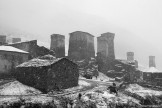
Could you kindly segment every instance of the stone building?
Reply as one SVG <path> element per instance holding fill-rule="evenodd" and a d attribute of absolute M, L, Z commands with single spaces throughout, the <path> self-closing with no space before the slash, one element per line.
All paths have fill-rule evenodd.
<path fill-rule="evenodd" d="M 28 60 L 29 53 L 25 51 L 15 48 L 11 46 L 0 46 L 0 73 L 8 73 L 12 71 L 16 66 Z"/>
<path fill-rule="evenodd" d="M 111 65 L 111 70 L 109 70 L 106 72 L 104 72 L 108 77 L 115 78 L 115 80 L 118 79 L 120 79 L 127 82 L 137 82 L 140 78 L 141 73 L 140 70 L 139 70 L 135 67 L 135 63 L 134 61 L 130 62 L 126 60 L 116 59 L 112 61 L 109 65 Z"/>
<path fill-rule="evenodd" d="M 97 37 L 97 53 L 101 53 L 101 57 L 102 56 L 105 58 L 115 59 L 114 44 L 114 38 L 115 34 L 113 33 L 108 33 L 110 32 L 101 34 L 101 36 L 99 37 Z"/>
<path fill-rule="evenodd" d="M 3 45 L 7 43 L 7 40 L 5 35 L 0 35 L 0 45 Z"/>
<path fill-rule="evenodd" d="M 97 37 L 97 58 L 98 66 L 98 70 L 102 72 L 107 72 L 108 70 L 112 70 L 113 66 L 114 65 L 111 65 L 115 58 L 114 45 L 114 38 L 115 34 L 113 33 L 108 33 L 110 32 L 101 34 L 101 36 L 99 37 Z"/>
<path fill-rule="evenodd" d="M 51 37 L 51 44 L 50 49 L 54 51 L 55 52 L 55 56 L 59 58 L 61 57 L 65 57 L 65 36 L 58 34 L 52 34 Z"/>
<path fill-rule="evenodd" d="M 127 60 L 129 61 L 133 61 L 134 59 L 134 52 L 127 52 Z"/>
<path fill-rule="evenodd" d="M 134 63 L 136 69 L 137 67 L 138 69 L 138 61 L 134 59 L 134 52 L 127 52 L 127 61 L 130 62 Z"/>
<path fill-rule="evenodd" d="M 14 43 L 21 42 L 21 38 L 12 38 L 12 43 Z"/>
<path fill-rule="evenodd" d="M 94 42 L 94 36 L 86 32 L 79 31 L 75 31 L 75 32 L 70 33 L 69 46 L 68 56 L 73 59 L 78 60 L 85 59 L 89 59 L 91 57 L 95 57 Z"/>
<path fill-rule="evenodd" d="M 149 67 L 156 67 L 155 60 L 155 56 L 149 56 Z"/>
<path fill-rule="evenodd" d="M 159 71 L 156 67 L 155 60 L 155 56 L 149 56 L 149 68 L 142 71 L 143 80 L 153 84 L 154 85 L 158 85 L 162 86 L 162 71 Z"/>
<path fill-rule="evenodd" d="M 15 43 L 11 44 L 6 44 L 6 46 L 12 46 L 16 48 L 21 49 L 21 50 L 29 52 L 29 59 L 35 58 L 39 56 L 47 55 L 48 54 L 55 55 L 54 51 L 48 49 L 42 46 L 38 46 L 37 44 L 37 40 L 31 40 L 33 41 L 28 41 Z"/>
<path fill-rule="evenodd" d="M 65 89 L 71 87 L 77 86 L 78 85 L 78 81 L 79 75 L 78 65 L 66 58 L 56 58 L 50 55 L 46 55 L 41 57 L 36 58 L 24 63 L 17 66 L 15 74 L 16 79 L 22 83 L 40 90 L 45 93 L 49 92 L 47 91 L 55 90 L 56 88 Z"/>

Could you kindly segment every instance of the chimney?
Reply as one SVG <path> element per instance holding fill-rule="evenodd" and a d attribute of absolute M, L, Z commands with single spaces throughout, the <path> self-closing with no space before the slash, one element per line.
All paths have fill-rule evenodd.
<path fill-rule="evenodd" d="M 54 51 L 55 53 L 57 58 L 64 57 L 65 55 L 65 36 L 58 34 L 52 34 L 51 37 L 51 44 L 50 49 Z"/>
<path fill-rule="evenodd" d="M 108 58 L 115 59 L 114 45 L 114 40 L 115 34 L 113 33 L 108 32 L 106 33 L 101 34 L 101 37 L 105 37 L 105 38 L 107 42 L 108 48 L 107 47 L 108 53 Z"/>
<path fill-rule="evenodd" d="M 155 56 L 149 56 L 149 67 L 156 67 L 155 60 Z"/>
<path fill-rule="evenodd" d="M 3 45 L 7 43 L 6 40 L 7 40 L 5 35 L 0 35 L 0 45 Z"/>
<path fill-rule="evenodd" d="M 129 61 L 133 61 L 134 59 L 134 52 L 127 52 L 127 60 Z"/>
<path fill-rule="evenodd" d="M 21 42 L 21 38 L 12 38 L 12 43 L 14 43 Z"/>

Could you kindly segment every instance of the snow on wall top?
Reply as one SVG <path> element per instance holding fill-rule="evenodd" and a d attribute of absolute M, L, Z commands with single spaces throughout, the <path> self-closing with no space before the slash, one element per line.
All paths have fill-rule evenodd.
<path fill-rule="evenodd" d="M 24 51 L 14 47 L 10 46 L 0 46 L 0 51 L 7 51 L 12 52 L 25 53 L 27 54 L 29 52 Z"/>
<path fill-rule="evenodd" d="M 35 67 L 48 66 L 55 63 L 63 58 L 55 58 L 54 56 L 50 55 L 46 55 L 41 57 L 35 58 L 27 62 L 25 62 L 17 66 L 18 67 Z"/>

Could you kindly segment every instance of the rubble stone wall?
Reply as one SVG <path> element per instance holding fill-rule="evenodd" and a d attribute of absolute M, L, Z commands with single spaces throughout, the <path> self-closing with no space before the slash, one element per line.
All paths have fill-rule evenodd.
<path fill-rule="evenodd" d="M 63 89 L 76 86 L 78 85 L 79 72 L 78 67 L 76 64 L 71 61 L 70 61 L 65 58 L 63 58 L 55 63 L 48 66 L 34 67 L 17 67 L 15 73 L 15 75 L 16 79 L 22 83 L 40 90 L 45 93 L 47 93 L 47 92 L 55 89 L 58 87 L 61 89 Z"/>

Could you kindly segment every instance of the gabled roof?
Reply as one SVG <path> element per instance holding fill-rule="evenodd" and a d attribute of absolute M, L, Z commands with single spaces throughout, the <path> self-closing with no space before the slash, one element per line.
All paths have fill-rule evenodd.
<path fill-rule="evenodd" d="M 28 41 L 24 41 L 13 43 L 6 44 L 6 46 L 9 46 L 19 44 L 26 43 L 33 42 L 37 43 L 37 40 L 30 40 Z"/>
<path fill-rule="evenodd" d="M 118 61 L 124 64 L 131 65 L 129 64 L 135 63 L 135 60 L 131 61 L 126 60 L 122 59 L 116 59 L 116 61 Z"/>
<path fill-rule="evenodd" d="M 144 70 L 143 72 L 154 73 L 162 73 L 162 72 L 160 72 L 157 68 L 153 67 L 151 67 L 149 68 Z"/>
<path fill-rule="evenodd" d="M 62 59 L 65 59 L 63 58 L 56 58 L 53 56 L 48 54 L 48 55 L 43 56 L 36 58 L 33 59 L 28 61 L 29 62 L 25 62 L 17 66 L 18 67 L 36 67 L 49 66 L 57 62 Z"/>
<path fill-rule="evenodd" d="M 22 53 L 26 53 L 27 54 L 29 52 L 24 51 L 14 47 L 10 46 L 0 46 L 0 51 L 15 52 Z"/>

